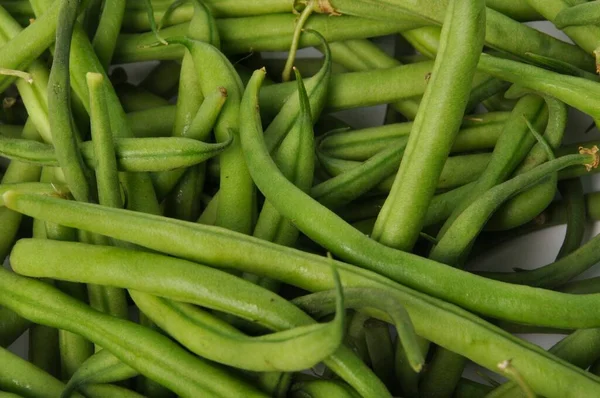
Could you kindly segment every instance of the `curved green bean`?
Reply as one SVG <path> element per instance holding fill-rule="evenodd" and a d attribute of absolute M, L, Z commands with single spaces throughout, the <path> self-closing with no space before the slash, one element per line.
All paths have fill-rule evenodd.
<path fill-rule="evenodd" d="M 93 261 L 79 264 L 88 271 L 82 272 L 55 274 L 56 279 L 85 279 L 94 283 L 128 288 L 179 301 L 194 303 L 256 321 L 269 328 L 279 330 L 308 325 L 308 329 L 335 328 L 339 327 L 339 317 L 334 324 L 315 327 L 311 318 L 284 299 L 269 291 L 227 273 L 182 260 L 153 254 L 110 247 L 91 246 L 74 242 L 70 249 L 88 253 L 87 259 L 91 250 L 98 254 Z M 367 369 L 342 346 L 324 362 L 359 391 L 368 396 L 387 396 L 385 388 Z M 37 269 L 29 268 L 33 272 L 59 272 L 66 260 L 59 256 L 68 252 L 59 250 L 54 252 L 56 263 Z M 128 275 L 132 267 L 138 267 L 145 278 L 132 278 Z M 34 246 L 42 245 L 62 243 L 42 240 L 36 240 Z M 233 355 L 232 359 L 237 361 L 252 360 L 252 358 L 240 358 L 238 352 Z M 211 355 L 212 346 L 203 348 L 203 355 Z M 15 265 L 22 264 L 17 255 L 13 261 Z M 280 361 L 299 360 L 303 359 L 286 357 Z M 203 343 L 201 339 L 194 344 L 198 349 Z M 123 271 L 123 261 L 128 263 L 128 270 Z M 26 240 L 20 240 L 20 247 L 28 244 Z M 170 284 L 164 283 L 167 278 L 176 283 Z M 99 261 L 103 262 L 105 266 L 97 267 Z M 206 286 L 200 289 L 198 284 Z"/>
<path fill-rule="evenodd" d="M 214 266 L 229 267 L 233 265 L 244 271 L 266 276 L 310 290 L 326 290 L 332 287 L 324 273 L 328 263 L 321 257 L 276 245 L 226 230 L 123 210 L 104 208 L 94 205 L 49 198 L 13 193 L 4 193 L 5 201 L 14 209 L 16 205 L 23 211 L 26 206 L 28 214 L 88 229 L 120 239 L 127 239 L 160 251 L 205 262 Z M 359 286 L 383 289 L 394 295 L 405 304 L 418 334 L 439 344 L 451 348 L 493 370 L 503 358 L 520 358 L 531 365 L 523 367 L 524 374 L 529 375 L 552 372 L 552 376 L 535 383 L 534 388 L 541 393 L 567 392 L 560 380 L 584 374 L 551 357 L 544 351 L 511 336 L 454 306 L 403 287 L 379 275 L 336 261 L 344 286 Z M 585 303 L 593 303 L 595 296 L 575 296 L 499 283 L 445 267 L 436 267 L 436 274 L 443 281 L 450 281 L 449 287 L 459 285 L 460 296 L 464 298 L 464 278 L 485 291 L 484 298 L 497 299 L 489 292 L 503 289 L 503 297 L 518 297 L 518 301 L 511 300 L 510 310 L 494 303 L 494 316 L 516 320 L 531 301 L 526 295 L 552 304 L 553 313 L 536 316 L 538 306 L 520 321 L 534 323 L 559 315 L 552 323 L 564 325 L 566 320 L 571 326 L 586 327 L 584 323 L 574 321 L 582 316 L 588 318 L 587 328 L 598 322 L 593 313 L 594 307 Z M 499 345 L 473 346 L 461 338 L 457 341 L 455 335 L 446 333 L 450 326 L 484 335 L 486 340 Z M 471 308 L 475 298 L 480 309 L 485 307 L 473 286 L 469 292 L 469 299 L 460 304 Z M 417 258 L 412 255 L 395 251 L 401 259 L 395 258 L 407 266 Z M 421 276 L 435 263 L 428 260 L 419 260 L 418 271 Z M 569 388 L 594 388 L 578 376 L 579 383 L 569 384 Z M 450 275 L 461 273 L 461 284 Z M 233 237 L 238 250 L 230 250 Z M 380 246 L 379 255 L 391 249 Z M 433 318 L 438 327 L 432 329 L 429 324 Z M 85 209 L 85 219 L 76 209 Z M 498 341 L 493 336 L 502 336 Z"/>
<path fill-rule="evenodd" d="M 222 370 L 189 354 L 167 338 L 147 328 L 96 311 L 82 303 L 41 282 L 18 276 L 2 268 L 2 304 L 8 306 L 22 315 L 39 323 L 66 329 L 89 338 L 113 353 L 126 363 L 133 366 L 144 374 L 158 381 L 183 396 L 198 396 L 198 394 L 209 394 L 213 396 L 234 397 L 265 397 L 251 386 L 231 376 Z"/>
<path fill-rule="evenodd" d="M 113 0 L 104 2 L 99 22 L 93 39 L 92 44 L 100 62 L 104 67 L 108 71 L 115 48 L 126 8 L 126 0 Z"/>

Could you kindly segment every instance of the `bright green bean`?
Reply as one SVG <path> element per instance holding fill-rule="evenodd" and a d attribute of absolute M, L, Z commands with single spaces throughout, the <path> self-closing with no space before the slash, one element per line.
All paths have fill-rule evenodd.
<path fill-rule="evenodd" d="M 312 319 L 288 302 L 271 292 L 239 278 L 217 270 L 169 257 L 111 247 L 92 246 L 81 244 L 72 244 L 71 249 L 89 253 L 93 251 L 99 254 L 94 261 L 86 263 L 82 261 L 80 265 L 86 268 L 85 272 L 55 274 L 56 279 L 86 279 L 91 282 L 133 289 L 179 301 L 194 303 L 217 310 L 221 310 L 247 319 L 256 321 L 269 328 L 280 330 L 307 325 L 311 327 Z M 361 392 L 373 397 L 385 392 L 385 388 L 369 374 L 366 368 L 357 365 L 358 358 L 349 360 L 349 352 L 342 346 L 324 362 Z M 41 272 L 59 272 L 66 259 L 58 257 L 68 251 L 57 251 L 54 266 L 44 266 L 45 271 L 36 267 Z M 140 273 L 146 277 L 129 278 L 130 267 L 140 267 Z M 33 246 L 60 243 L 48 241 L 37 240 Z M 210 355 L 211 347 L 205 347 L 204 355 Z M 301 359 L 285 356 L 281 361 Z M 128 263 L 128 270 L 123 270 L 123 260 Z M 21 263 L 17 257 L 13 257 L 14 265 Z M 198 288 L 198 283 L 211 285 L 203 288 Z M 97 267 L 98 261 L 105 261 L 102 267 Z M 163 283 L 168 279 L 174 280 L 173 284 Z M 27 245 L 26 240 L 21 240 L 21 246 Z M 237 360 L 252 360 L 252 358 L 237 358 Z M 338 327 L 337 322 L 330 326 Z M 202 344 L 202 338 L 197 343 Z M 238 357 L 239 351 L 233 358 Z M 190 283 L 193 279 L 197 283 Z"/>
<path fill-rule="evenodd" d="M 239 77 L 226 57 L 216 48 L 210 44 L 185 38 L 171 38 L 167 42 L 185 45 L 192 57 L 197 71 L 200 85 L 205 92 L 214 92 L 223 87 L 227 90 L 228 98 L 223 107 L 214 127 L 215 135 L 218 142 L 224 142 L 234 136 L 233 142 L 220 156 L 220 187 L 219 206 L 217 210 L 217 225 L 250 234 L 252 230 L 256 209 L 254 185 L 246 167 L 239 141 L 239 108 L 243 87 Z"/>
<path fill-rule="evenodd" d="M 472 50 L 482 48 L 485 30 L 485 3 L 481 1 L 462 1 L 458 0 L 450 3 L 442 32 L 439 53 L 417 114 L 412 132 L 408 140 L 407 147 L 390 193 L 379 214 L 372 234 L 373 238 L 387 245 L 404 250 L 410 251 L 415 242 L 422 227 L 425 215 L 441 173 L 442 169 L 460 125 L 465 108 L 472 79 L 479 55 L 478 51 Z M 428 112 L 437 112 L 436 118 L 427 118 Z M 452 96 L 452 106 L 442 106 Z"/>
<path fill-rule="evenodd" d="M 94 205 L 35 196 L 13 193 L 4 193 L 5 201 L 14 209 L 17 205 L 23 212 L 26 206 L 28 214 L 88 229 L 120 239 L 128 239 L 164 252 L 203 261 L 214 266 L 230 267 L 234 265 L 245 271 L 270 277 L 311 290 L 326 290 L 332 287 L 324 273 L 327 266 L 325 260 L 317 256 L 272 244 L 233 232 L 130 211 L 104 208 Z M 596 378 L 591 385 L 589 376 L 550 356 L 544 351 L 511 336 L 454 306 L 405 288 L 371 272 L 337 262 L 344 286 L 371 286 L 388 291 L 405 304 L 418 334 L 446 347 L 450 347 L 491 369 L 496 369 L 496 365 L 505 358 L 518 358 L 529 365 L 522 367 L 524 376 L 546 375 L 533 385 L 537 392 L 548 395 L 566 393 L 576 391 L 594 393 Z M 566 320 L 573 328 L 578 317 L 588 317 L 588 324 L 577 322 L 579 327 L 592 327 L 597 321 L 593 307 L 594 296 L 575 296 L 499 283 L 442 266 L 435 269 L 440 281 L 449 281 L 448 288 L 459 285 L 460 297 L 465 297 L 464 279 L 470 279 L 469 297 L 460 304 L 473 307 L 474 299 L 479 308 L 486 309 L 482 299 L 497 299 L 489 292 L 501 289 L 503 297 L 517 297 L 518 301 L 510 300 L 511 308 L 505 310 L 494 303 L 494 314 L 503 318 L 518 319 L 525 309 L 527 316 L 521 320 L 536 323 L 560 315 L 553 323 L 565 325 Z M 450 327 L 475 333 L 493 344 L 475 346 L 446 332 Z M 535 306 L 535 311 L 527 311 L 527 304 L 540 299 L 552 304 L 553 312 L 535 316 L 540 307 Z M 401 262 L 406 270 L 417 258 L 409 254 L 393 251 L 396 255 L 395 265 Z M 428 260 L 418 260 L 418 274 L 423 276 L 434 263 Z M 390 249 L 378 245 L 379 257 Z M 579 382 L 562 384 L 565 377 L 572 381 L 575 377 Z M 458 283 L 453 273 L 460 273 L 462 283 Z M 232 237 L 238 250 L 231 251 Z M 433 318 L 436 327 L 432 328 L 430 323 Z M 435 292 L 441 293 L 438 283 Z M 75 209 L 86 210 L 79 214 Z M 480 287 L 486 292 L 478 293 Z M 269 183 L 274 183 L 269 175 Z"/>
<path fill-rule="evenodd" d="M 64 384 L 50 375 L 25 360 L 5 349 L 0 347 L 0 362 L 2 365 L 2 372 L 0 372 L 0 388 L 6 391 L 12 392 L 25 397 L 43 397 L 54 398 L 59 397 L 64 387 Z M 76 396 L 80 398 L 83 397 L 78 394 Z"/>
<path fill-rule="evenodd" d="M 55 289 L 40 282 L 18 276 L 5 270 L 0 270 L 4 294 L 0 300 L 6 305 L 36 322 L 65 329 L 86 336 L 113 353 L 126 363 L 132 365 L 142 373 L 158 381 L 183 396 L 198 396 L 198 394 L 207 394 L 220 397 L 265 397 L 250 386 L 219 369 L 186 352 L 164 336 L 133 323 L 98 312 L 78 301 L 67 296 Z"/>
<path fill-rule="evenodd" d="M 175 137 L 158 137 L 154 138 L 115 138 L 115 147 L 118 169 L 122 171 L 140 172 L 147 171 L 163 171 L 192 166 L 219 154 L 231 145 L 233 137 L 229 137 L 226 141 L 214 144 L 207 143 L 187 138 Z M 36 141 L 4 138 L 0 137 L 0 152 L 3 156 L 25 162 L 29 162 L 36 165 L 53 166 L 58 166 L 56 153 L 51 146 Z M 96 165 L 93 142 L 87 141 L 80 145 L 82 156 L 87 165 L 92 166 Z"/>

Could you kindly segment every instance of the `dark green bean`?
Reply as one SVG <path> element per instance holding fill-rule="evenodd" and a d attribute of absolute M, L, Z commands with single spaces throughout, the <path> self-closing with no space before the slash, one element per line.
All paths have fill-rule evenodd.
<path fill-rule="evenodd" d="M 28 351 L 28 359 L 31 363 L 54 377 L 60 377 L 60 364 L 59 341 L 59 334 L 57 329 L 42 325 L 34 324 L 29 328 Z"/>
<path fill-rule="evenodd" d="M 582 183 L 580 179 L 573 179 L 563 181 L 558 183 L 558 189 L 567 208 L 567 225 L 566 234 L 556 259 L 559 259 L 571 253 L 581 246 L 585 231 L 586 219 L 586 208 L 583 187 Z"/>
<path fill-rule="evenodd" d="M 96 196 L 90 182 L 91 177 L 83 161 L 78 145 L 78 134 L 75 130 L 70 109 L 70 80 L 69 76 L 71 43 L 73 31 L 78 12 L 79 0 L 65 0 L 60 9 L 54 58 L 48 85 L 48 112 L 53 142 L 58 160 L 70 190 L 77 200 L 86 202 L 93 201 Z"/>
<path fill-rule="evenodd" d="M 140 84 L 141 87 L 152 93 L 166 98 L 170 98 L 176 95 L 179 81 L 179 77 L 181 70 L 181 64 L 174 61 L 163 61 L 152 70 Z"/>
<path fill-rule="evenodd" d="M 93 39 L 92 44 L 100 62 L 104 67 L 108 71 L 116 45 L 126 7 L 126 0 L 112 0 L 103 2 L 102 13 Z"/>
<path fill-rule="evenodd" d="M 122 83 L 115 85 L 115 89 L 123 108 L 125 112 L 137 112 L 162 107 L 169 105 L 169 101 L 140 87 L 127 83 Z"/>

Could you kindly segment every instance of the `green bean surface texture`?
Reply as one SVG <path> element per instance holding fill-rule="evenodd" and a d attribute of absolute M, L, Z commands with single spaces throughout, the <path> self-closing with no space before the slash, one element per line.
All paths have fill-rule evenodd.
<path fill-rule="evenodd" d="M 575 0 L 0 0 L 0 387 L 0 397 L 168 398 L 173 397 L 369 398 L 600 397 L 600 277 L 600 238 L 595 224 L 600 218 L 600 192 L 596 192 L 600 161 L 600 66 L 600 1 Z M 563 335 L 554 347 L 538 346 L 540 333 Z"/>

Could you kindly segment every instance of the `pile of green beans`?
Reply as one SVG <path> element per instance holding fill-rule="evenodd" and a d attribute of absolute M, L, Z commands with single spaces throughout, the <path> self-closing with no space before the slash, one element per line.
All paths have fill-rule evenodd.
<path fill-rule="evenodd" d="M 0 397 L 273 397 L 354 398 L 535 397 L 600 397 L 600 285 L 597 278 L 577 280 L 600 261 L 600 235 L 586 239 L 589 222 L 600 220 L 600 193 L 586 191 L 585 177 L 600 171 L 600 141 L 573 142 L 568 119 L 571 107 L 600 123 L 600 7 L 597 1 L 571 0 L 255 0 L 0 0 L 0 261 Z M 566 223 L 566 231 L 554 262 L 532 270 L 473 271 L 473 267 L 495 247 L 537 230 Z M 548 350 L 543 349 L 512 333 L 558 333 L 568 335 Z M 359 123 L 348 115 L 379 104 L 387 106 L 384 123 Z M 566 43 L 523 23 L 549 20 L 574 42 Z M 478 365 L 484 382 L 471 380 L 464 369 L 469 360 Z M 313 46 L 315 58 L 296 52 Z M 26 338 L 28 355 L 15 350 Z"/>

